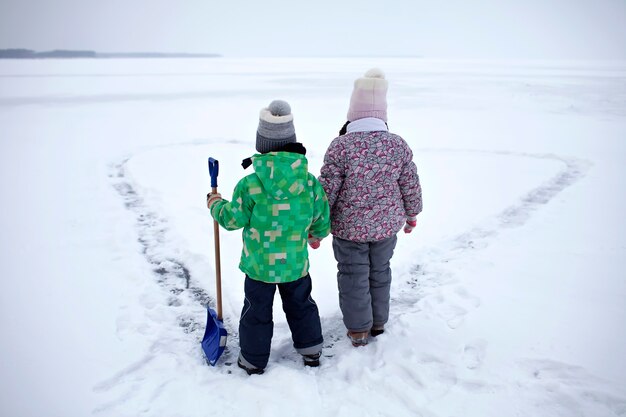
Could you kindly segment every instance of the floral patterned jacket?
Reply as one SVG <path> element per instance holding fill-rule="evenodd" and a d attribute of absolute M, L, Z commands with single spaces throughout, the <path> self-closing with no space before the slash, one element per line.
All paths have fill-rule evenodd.
<path fill-rule="evenodd" d="M 327 150 L 319 179 L 328 197 L 331 213 L 331 233 L 338 238 L 359 242 L 367 242 L 378 241 L 392 236 L 400 230 L 408 217 L 417 216 L 422 210 L 422 192 L 416 166 L 412 160 L 413 154 L 407 143 L 400 136 L 384 131 L 369 131 L 348 133 L 334 139 Z"/>

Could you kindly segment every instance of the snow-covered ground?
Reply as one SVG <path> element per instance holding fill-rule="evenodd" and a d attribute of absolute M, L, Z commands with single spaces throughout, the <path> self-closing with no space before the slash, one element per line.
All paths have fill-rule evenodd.
<path fill-rule="evenodd" d="M 216 59 L 182 60 L 0 60 L 0 149 L 2 290 L 0 294 L 0 416 L 169 416 L 443 416 L 448 417 L 569 416 L 626 416 L 626 62 L 504 62 L 403 59 Z M 325 340 L 323 362 L 319 369 L 304 369 L 291 344 L 289 331 L 277 296 L 272 354 L 265 375 L 248 377 L 233 362 L 238 352 L 237 325 L 243 297 L 243 274 L 237 269 L 241 233 L 221 231 L 224 314 L 229 337 L 228 348 L 216 367 L 207 366 L 199 344 L 206 321 L 205 302 L 214 307 L 215 292 L 212 221 L 204 205 L 208 185 L 207 156 L 220 159 L 219 189 L 227 199 L 243 174 L 239 161 L 252 154 L 259 110 L 277 97 L 291 102 L 297 135 L 307 148 L 311 171 L 318 174 L 326 147 L 344 122 L 353 80 L 373 65 L 384 69 L 389 80 L 389 122 L 391 130 L 402 135 L 413 148 L 424 192 L 424 210 L 412 235 L 401 234 L 393 261 L 391 318 L 386 332 L 364 348 L 355 349 L 346 340 L 339 310 L 330 238 L 311 254 L 314 295 L 320 309 Z"/>

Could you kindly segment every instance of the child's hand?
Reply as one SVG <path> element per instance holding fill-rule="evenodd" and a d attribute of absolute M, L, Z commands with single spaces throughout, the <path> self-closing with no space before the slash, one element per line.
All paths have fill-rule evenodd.
<path fill-rule="evenodd" d="M 407 217 L 406 222 L 404 228 L 404 232 L 408 234 L 409 233 L 413 232 L 412 231 L 416 226 L 416 216 L 409 216 L 411 217 Z"/>
<path fill-rule="evenodd" d="M 318 249 L 320 246 L 321 239 L 316 238 L 309 234 L 308 237 L 308 242 L 309 246 L 313 249 Z"/>
<path fill-rule="evenodd" d="M 208 193 L 207 196 L 207 206 L 210 211 L 212 205 L 216 202 L 220 200 L 222 200 L 221 194 L 219 193 Z"/>

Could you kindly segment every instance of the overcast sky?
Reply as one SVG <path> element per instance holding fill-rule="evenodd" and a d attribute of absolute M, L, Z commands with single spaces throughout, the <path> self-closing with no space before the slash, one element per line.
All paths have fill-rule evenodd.
<path fill-rule="evenodd" d="M 103 52 L 173 52 L 218 53 L 227 56 L 416 56 L 450 58 L 593 59 L 626 59 L 626 0 L 342 0 L 220 0 L 0 0 L 0 48 L 24 48 L 37 50 L 66 49 L 85 49 Z"/>

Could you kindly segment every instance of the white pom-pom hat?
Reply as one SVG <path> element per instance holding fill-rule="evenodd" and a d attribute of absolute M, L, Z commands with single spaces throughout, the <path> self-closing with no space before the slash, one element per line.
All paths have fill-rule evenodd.
<path fill-rule="evenodd" d="M 368 117 L 373 117 L 378 118 L 386 122 L 387 120 L 387 102 L 386 97 L 388 85 L 384 72 L 377 68 L 372 68 L 365 73 L 364 76 L 355 80 L 348 113 L 347 120 L 352 121 Z"/>

